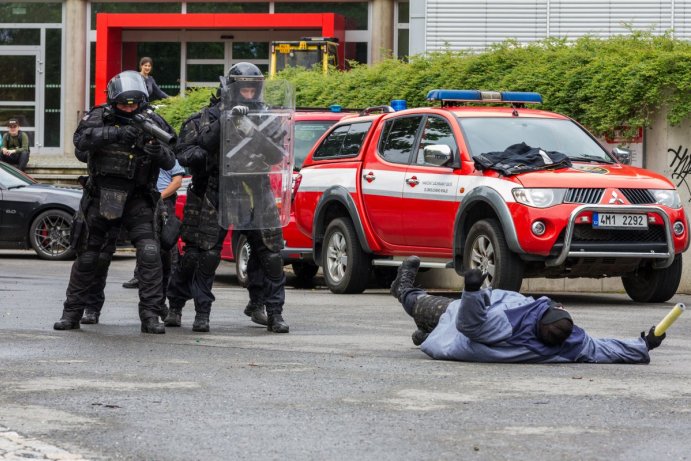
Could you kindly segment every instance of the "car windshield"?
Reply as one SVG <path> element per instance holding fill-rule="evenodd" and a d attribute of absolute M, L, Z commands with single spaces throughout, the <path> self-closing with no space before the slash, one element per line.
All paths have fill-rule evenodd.
<path fill-rule="evenodd" d="M 30 185 L 35 183 L 35 181 L 17 169 L 0 161 L 0 184 L 3 188 L 10 189 Z"/>
<path fill-rule="evenodd" d="M 512 145 L 523 143 L 535 148 L 540 148 L 546 151 L 556 151 L 564 154 L 574 161 L 612 163 L 614 161 L 601 146 L 595 141 L 580 127 L 570 120 L 537 118 L 459 118 L 459 122 L 472 157 L 491 152 L 502 152 Z"/>
<path fill-rule="evenodd" d="M 316 142 L 329 127 L 333 125 L 336 121 L 296 121 L 295 126 L 294 159 L 294 167 L 299 170 L 301 167 L 307 155 Z"/>

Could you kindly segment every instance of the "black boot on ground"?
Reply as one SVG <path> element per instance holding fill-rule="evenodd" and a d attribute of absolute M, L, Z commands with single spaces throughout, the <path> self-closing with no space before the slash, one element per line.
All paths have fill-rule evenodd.
<path fill-rule="evenodd" d="M 412 335 L 412 340 L 414 345 L 417 346 L 421 345 L 427 338 L 429 334 L 421 329 L 417 329 Z"/>
<path fill-rule="evenodd" d="M 204 316 L 197 314 L 193 323 L 192 330 L 196 332 L 210 332 L 209 318 L 208 316 Z"/>
<path fill-rule="evenodd" d="M 153 318 L 150 318 L 142 322 L 141 327 L 141 333 L 158 334 L 165 334 L 165 328 L 164 324 L 160 323 L 157 317 Z"/>
<path fill-rule="evenodd" d="M 289 327 L 287 323 L 283 319 L 281 314 L 268 314 L 267 330 L 276 333 L 289 333 Z"/>
<path fill-rule="evenodd" d="M 137 278 L 133 278 L 126 282 L 125 282 L 122 284 L 123 288 L 134 289 L 134 288 L 138 288 L 139 284 L 139 282 Z"/>
<path fill-rule="evenodd" d="M 54 323 L 54 330 L 63 330 L 80 329 L 80 324 L 78 320 L 74 320 L 63 318 Z"/>
<path fill-rule="evenodd" d="M 416 256 L 411 256 L 406 258 L 398 269 L 397 276 L 391 285 L 390 290 L 391 295 L 400 300 L 401 295 L 403 290 L 414 286 L 415 279 L 420 265 L 420 258 Z"/>
<path fill-rule="evenodd" d="M 162 322 L 165 322 L 166 317 L 167 318 L 169 310 L 167 304 L 166 306 L 165 301 L 161 306 L 159 310 L 159 316 Z"/>
<path fill-rule="evenodd" d="M 99 322 L 99 318 L 100 314 L 98 312 L 90 311 L 85 311 L 80 321 L 81 324 L 98 324 Z"/>
<path fill-rule="evenodd" d="M 266 326 L 268 324 L 268 320 L 266 312 L 263 304 L 257 303 L 250 301 L 247 305 L 243 313 L 251 318 L 252 322 L 257 324 Z"/>
<path fill-rule="evenodd" d="M 178 308 L 170 307 L 165 318 L 164 323 L 166 327 L 181 327 L 181 313 L 182 309 Z"/>

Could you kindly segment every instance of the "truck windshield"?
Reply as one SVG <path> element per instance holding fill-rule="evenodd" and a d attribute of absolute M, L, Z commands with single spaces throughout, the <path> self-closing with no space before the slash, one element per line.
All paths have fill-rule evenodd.
<path fill-rule="evenodd" d="M 470 152 L 471 157 L 491 152 L 502 152 L 510 146 L 524 142 L 530 147 L 541 148 L 546 151 L 556 151 L 564 154 L 575 161 L 612 163 L 613 160 L 604 149 L 585 132 L 581 127 L 569 120 L 559 119 L 531 118 L 465 118 L 459 117 L 458 119 Z"/>

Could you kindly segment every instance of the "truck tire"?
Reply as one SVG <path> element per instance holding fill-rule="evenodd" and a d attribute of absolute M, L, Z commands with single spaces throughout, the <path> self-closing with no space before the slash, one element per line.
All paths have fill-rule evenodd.
<path fill-rule="evenodd" d="M 637 302 L 653 303 L 664 302 L 668 301 L 676 292 L 680 282 L 682 273 L 682 255 L 678 254 L 675 258 L 672 264 L 668 267 L 664 269 L 654 269 L 649 264 L 640 268 L 631 274 L 622 277 L 622 282 L 627 293 L 631 299 Z"/>
<path fill-rule="evenodd" d="M 471 226 L 465 245 L 463 256 L 463 268 L 467 270 L 476 268 L 489 273 L 483 286 L 491 286 L 496 289 L 501 289 L 513 291 L 519 291 L 522 283 L 524 266 L 519 257 L 509 249 L 500 223 L 495 219 L 485 219 L 477 222 Z"/>
<path fill-rule="evenodd" d="M 371 267 L 370 257 L 362 250 L 352 222 L 347 218 L 337 218 L 330 222 L 326 229 L 322 253 L 322 267 L 326 285 L 334 294 L 360 293 L 364 291 L 369 279 Z"/>
<path fill-rule="evenodd" d="M 233 253 L 235 264 L 236 274 L 239 284 L 243 287 L 247 287 L 248 283 L 247 267 L 251 250 L 247 238 L 244 234 L 239 234 Z"/>
<path fill-rule="evenodd" d="M 39 257 L 46 260 L 64 260 L 73 259 L 77 251 L 70 246 L 71 236 L 71 228 L 73 216 L 64 210 L 52 209 L 43 212 L 36 217 L 31 223 L 28 236 L 30 244 Z"/>

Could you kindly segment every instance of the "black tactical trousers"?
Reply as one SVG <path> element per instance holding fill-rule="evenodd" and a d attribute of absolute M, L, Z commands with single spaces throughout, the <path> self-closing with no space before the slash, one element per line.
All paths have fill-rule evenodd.
<path fill-rule="evenodd" d="M 208 317 L 211 310 L 211 306 L 215 299 L 212 290 L 216 268 L 220 262 L 220 253 L 227 230 L 219 227 L 218 238 L 212 249 L 205 250 L 191 242 L 185 242 L 184 254 L 179 257 L 177 264 L 173 268 L 167 291 L 169 307 L 174 310 L 181 310 L 187 300 L 193 299 L 196 313 L 204 317 Z"/>
<path fill-rule="evenodd" d="M 250 254 L 247 267 L 248 284 L 247 288 L 249 292 L 250 300 L 253 304 L 266 306 L 267 314 L 281 314 L 285 300 L 285 287 L 286 279 L 283 269 L 282 259 L 279 251 L 273 251 L 265 244 L 261 230 L 248 230 L 242 231 L 247 237 L 250 248 Z"/>
<path fill-rule="evenodd" d="M 163 298 L 165 301 L 167 294 L 167 289 L 170 279 L 173 264 L 177 264 L 179 254 L 177 244 L 173 248 L 168 251 L 161 249 L 160 254 L 162 269 L 162 282 Z M 176 194 L 166 199 L 163 199 L 163 203 L 169 215 L 174 216 L 175 212 Z M 134 277 L 139 281 L 138 270 L 138 265 L 136 265 L 134 271 Z"/>
<path fill-rule="evenodd" d="M 112 220 L 108 220 L 100 216 L 98 202 L 89 205 L 86 215 L 88 233 L 87 240 L 79 245 L 78 256 L 72 267 L 63 310 L 63 318 L 78 322 L 86 308 L 103 305 L 103 295 L 108 269 L 115 247 L 112 236 L 117 234 L 121 226 L 125 227 L 136 250 L 137 263 L 140 277 L 139 290 L 139 316 L 142 321 L 152 318 L 157 318 L 160 306 L 163 302 L 160 251 L 159 245 L 155 237 L 153 223 L 153 207 L 144 197 L 131 198 L 126 202 L 122 218 Z"/>

